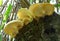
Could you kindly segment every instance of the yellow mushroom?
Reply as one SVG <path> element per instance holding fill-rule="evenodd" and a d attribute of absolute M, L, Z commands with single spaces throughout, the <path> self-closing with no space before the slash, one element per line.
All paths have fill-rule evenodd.
<path fill-rule="evenodd" d="M 49 15 L 48 16 L 53 14 L 54 10 L 54 6 L 52 4 L 48 3 L 42 3 L 42 6 L 45 12 L 45 15 Z"/>
<path fill-rule="evenodd" d="M 29 7 L 29 9 L 32 13 L 33 15 L 34 13 L 35 18 L 38 17 L 44 17 L 45 12 L 43 8 L 41 3 L 37 3 L 32 5 Z"/>
<path fill-rule="evenodd" d="M 52 15 L 54 11 L 54 6 L 52 4 L 48 3 L 38 3 L 31 5 L 29 8 L 29 9 L 32 13 L 32 15 L 33 13 L 35 17 L 44 17 L 46 15 Z"/>
<path fill-rule="evenodd" d="M 10 37 L 15 37 L 18 32 L 18 30 L 22 28 L 23 26 L 23 22 L 19 20 L 15 20 L 8 22 L 4 27 L 4 29 L 3 29 L 6 34 L 12 36 Z"/>
<path fill-rule="evenodd" d="M 22 8 L 18 10 L 17 15 L 18 19 L 22 20 L 24 23 L 26 25 L 32 21 L 33 19 L 33 17 L 31 16 L 33 16 L 31 12 L 27 9 L 26 8 Z"/>

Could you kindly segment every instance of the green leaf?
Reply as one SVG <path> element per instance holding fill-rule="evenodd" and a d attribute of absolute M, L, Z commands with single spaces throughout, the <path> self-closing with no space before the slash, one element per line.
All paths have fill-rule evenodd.
<path fill-rule="evenodd" d="M 30 4 L 32 4 L 33 0 L 30 0 Z"/>
<path fill-rule="evenodd" d="M 47 1 L 49 4 L 51 0 L 47 0 Z"/>
<path fill-rule="evenodd" d="M 4 0 L 0 0 L 0 7 L 2 5 L 3 1 Z"/>
<path fill-rule="evenodd" d="M 4 25 L 8 19 L 10 12 L 12 9 L 12 5 L 10 3 L 9 6 L 8 6 L 6 11 L 4 15 L 3 16 L 2 25 L 0 27 L 0 31 L 4 26 Z"/>
<path fill-rule="evenodd" d="M 53 6 L 57 7 L 60 7 L 60 4 L 56 4 Z"/>
<path fill-rule="evenodd" d="M 2 35 L 0 35 L 0 41 L 2 41 Z"/>

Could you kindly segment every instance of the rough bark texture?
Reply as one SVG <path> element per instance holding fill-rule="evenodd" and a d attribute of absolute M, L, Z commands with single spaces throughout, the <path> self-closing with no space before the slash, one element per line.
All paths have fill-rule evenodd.
<path fill-rule="evenodd" d="M 54 12 L 53 15 L 49 16 L 45 16 L 44 18 L 40 18 L 38 21 L 34 20 L 30 23 L 29 24 L 24 26 L 20 31 L 19 29 L 19 33 L 16 35 L 15 40 L 16 41 L 60 41 L 60 15 L 59 15 Z"/>

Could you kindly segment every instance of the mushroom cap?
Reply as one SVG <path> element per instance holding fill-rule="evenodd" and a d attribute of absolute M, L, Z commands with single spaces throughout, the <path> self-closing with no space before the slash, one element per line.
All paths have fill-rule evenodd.
<path fill-rule="evenodd" d="M 45 12 L 43 8 L 41 3 L 35 3 L 37 4 L 32 4 L 29 8 L 29 9 L 32 13 L 33 15 L 34 13 L 35 17 L 43 17 Z"/>
<path fill-rule="evenodd" d="M 12 36 L 10 37 L 15 37 L 18 32 L 18 30 L 22 28 L 23 26 L 23 22 L 19 20 L 15 20 L 8 22 L 4 27 L 4 29 L 3 29 L 6 34 Z"/>
<path fill-rule="evenodd" d="M 54 6 L 52 4 L 48 3 L 38 3 L 31 5 L 29 8 L 29 9 L 32 13 L 33 15 L 34 13 L 35 17 L 44 17 L 46 15 L 52 15 L 54 11 Z"/>
<path fill-rule="evenodd" d="M 54 10 L 54 6 L 52 4 L 48 3 L 42 3 L 42 6 L 45 12 L 46 13 L 44 14 L 49 16 L 53 14 Z"/>
<path fill-rule="evenodd" d="M 17 15 L 18 19 L 22 20 L 23 22 L 24 20 L 24 24 L 27 24 L 33 20 L 33 16 L 31 12 L 27 9 L 26 8 L 22 8 L 18 10 Z"/>

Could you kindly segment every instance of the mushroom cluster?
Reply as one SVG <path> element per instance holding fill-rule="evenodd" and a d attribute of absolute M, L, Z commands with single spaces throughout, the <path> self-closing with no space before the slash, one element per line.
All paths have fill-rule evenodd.
<path fill-rule="evenodd" d="M 49 3 L 36 3 L 36 4 L 33 4 L 29 7 L 29 9 L 26 8 L 22 8 L 18 10 L 17 15 L 18 18 L 16 20 L 13 20 L 9 22 L 4 26 L 4 32 L 12 37 L 13 37 L 17 39 L 17 41 L 20 41 L 21 38 L 21 41 L 23 41 L 23 39 L 22 38 L 24 38 L 24 40 L 27 40 L 27 41 L 39 41 L 39 39 L 44 39 L 42 38 L 43 36 L 42 35 L 44 30 L 44 19 L 46 16 L 50 16 L 53 15 L 54 12 L 54 6 L 52 4 L 49 4 Z M 20 38 L 18 38 L 20 36 Z M 28 33 L 30 33 L 28 34 Z M 29 36 L 29 35 L 31 35 Z M 31 39 L 31 38 L 33 38 Z M 45 31 L 46 32 L 46 31 Z M 42 34 L 41 34 L 42 33 Z M 18 36 L 18 37 L 17 36 Z M 27 38 L 28 37 L 28 38 Z M 32 40 L 33 39 L 33 40 Z"/>

